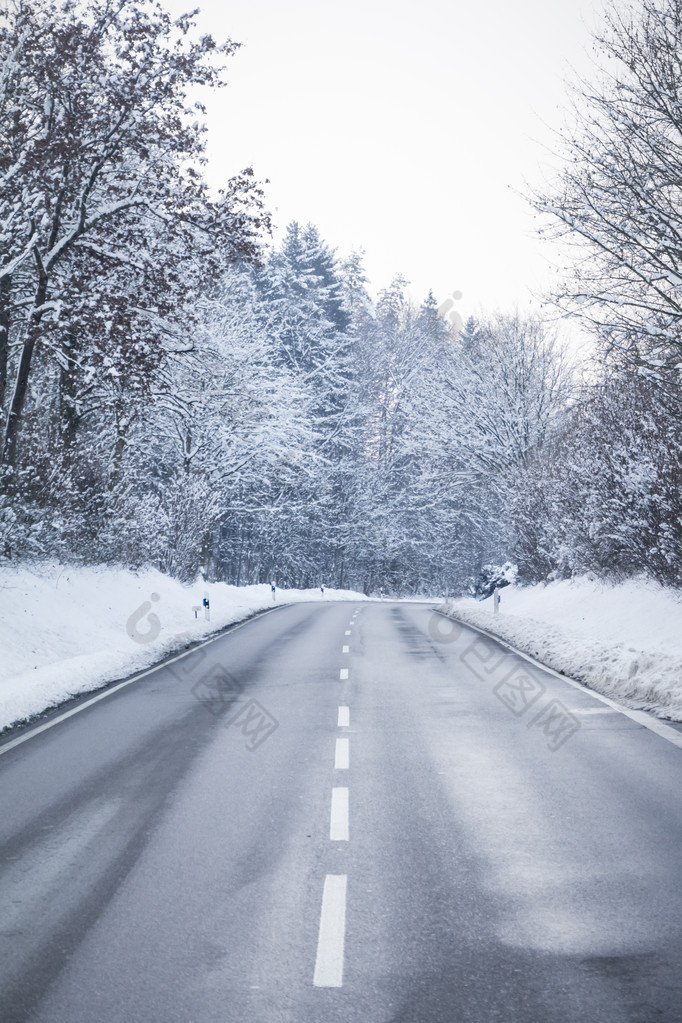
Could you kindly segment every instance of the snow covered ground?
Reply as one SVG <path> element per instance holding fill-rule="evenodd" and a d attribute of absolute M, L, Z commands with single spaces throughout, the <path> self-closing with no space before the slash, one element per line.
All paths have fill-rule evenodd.
<path fill-rule="evenodd" d="M 45 566 L 39 570 L 0 568 L 0 729 L 29 718 L 62 701 L 148 667 L 167 654 L 273 604 L 269 586 L 234 587 L 199 583 L 188 587 L 152 569 L 138 575 L 121 569 Z M 649 710 L 664 718 L 682 721 L 682 594 L 640 579 L 612 587 L 584 579 L 524 588 L 511 586 L 501 590 L 501 614 L 493 616 L 491 601 L 460 600 L 450 603 L 454 616 L 495 633 L 549 666 L 631 707 Z M 342 590 L 310 591 L 277 590 L 277 603 L 329 599 L 367 600 L 365 595 Z M 205 592 L 210 596 L 211 622 L 205 622 L 203 608 L 195 619 L 192 608 L 201 605 Z"/>
<path fill-rule="evenodd" d="M 65 568 L 47 565 L 39 570 L 0 568 L 0 729 L 27 719 L 75 695 L 89 691 L 155 663 L 165 655 L 274 604 L 269 585 L 242 587 L 200 583 L 187 587 L 155 570 L 148 570 L 140 574 L 108 568 Z M 324 597 L 319 590 L 277 590 L 277 603 L 330 599 L 366 600 L 365 595 L 347 591 L 326 590 Z M 209 596 L 211 621 L 205 621 L 203 607 L 195 618 L 192 608 L 201 605 L 205 592 Z"/>
<path fill-rule="evenodd" d="M 633 580 L 617 585 L 606 585 L 583 578 L 524 588 L 511 586 L 501 590 L 500 614 L 493 615 L 492 597 L 482 602 L 466 599 L 449 602 L 453 616 L 492 632 L 556 670 L 631 708 L 648 710 L 660 717 L 678 721 L 682 720 L 682 594 L 645 580 Z"/>

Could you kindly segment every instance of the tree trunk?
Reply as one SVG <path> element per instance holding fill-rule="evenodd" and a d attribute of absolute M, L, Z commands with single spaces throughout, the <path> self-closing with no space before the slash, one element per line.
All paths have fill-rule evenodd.
<path fill-rule="evenodd" d="M 65 354 L 69 361 L 68 367 L 61 366 L 59 377 L 59 399 L 60 437 L 66 450 L 71 450 L 75 447 L 78 429 L 80 425 L 77 396 L 78 391 L 77 370 L 74 359 L 75 353 L 74 340 L 68 335 L 62 342 Z"/>
<path fill-rule="evenodd" d="M 10 404 L 0 458 L 2 464 L 15 465 L 18 436 L 28 391 L 28 384 L 33 356 L 38 336 L 39 327 L 43 314 L 40 310 L 45 302 L 47 295 L 48 279 L 37 254 L 36 259 L 38 263 L 40 275 L 34 303 L 34 310 L 39 310 L 28 322 L 13 396 Z"/>
<path fill-rule="evenodd" d="M 116 439 L 111 458 L 111 465 L 108 484 L 110 490 L 114 490 L 121 481 L 123 459 L 127 446 L 127 438 L 128 426 L 122 426 L 119 420 L 116 429 Z"/>
<path fill-rule="evenodd" d="M 18 434 L 27 395 L 30 370 L 38 332 L 33 330 L 23 345 L 14 393 L 9 407 L 1 460 L 3 464 L 13 465 L 16 460 Z"/>
<path fill-rule="evenodd" d="M 4 411 L 8 369 L 9 349 L 10 310 L 11 278 L 8 274 L 0 280 L 0 412 Z"/>

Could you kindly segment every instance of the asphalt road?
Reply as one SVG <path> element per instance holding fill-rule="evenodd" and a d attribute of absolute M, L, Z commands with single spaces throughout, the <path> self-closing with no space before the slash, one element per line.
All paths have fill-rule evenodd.
<path fill-rule="evenodd" d="M 649 1023 L 682 1021 L 682 749 L 630 718 L 473 632 L 436 617 L 425 604 L 294 605 L 264 616 L 111 695 L 0 754 L 0 1017 L 4 1023 L 403 1023 Z"/>

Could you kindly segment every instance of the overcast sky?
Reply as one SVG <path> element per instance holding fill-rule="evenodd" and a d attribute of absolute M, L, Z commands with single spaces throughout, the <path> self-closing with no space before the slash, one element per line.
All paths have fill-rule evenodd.
<path fill-rule="evenodd" d="M 362 246 L 374 291 L 386 286 L 397 271 L 411 280 L 410 294 L 419 302 L 431 287 L 440 303 L 456 290 L 463 294 L 458 306 L 464 316 L 483 308 L 529 308 L 532 293 L 546 286 L 551 276 L 550 253 L 536 235 L 532 208 L 516 194 L 527 182 L 540 182 L 549 162 L 542 147 L 552 144 L 551 129 L 560 126 L 567 99 L 564 83 L 572 65 L 584 71 L 600 0 L 488 0 L 484 4 L 418 0 L 346 0 L 337 6 L 314 0 L 201 0 L 200 28 L 245 44 L 232 61 L 229 86 L 210 102 L 210 179 L 217 183 L 249 164 L 260 178 L 269 178 L 268 199 L 279 233 L 290 220 L 312 221 L 340 254 Z M 165 0 L 174 12 L 192 5 Z"/>

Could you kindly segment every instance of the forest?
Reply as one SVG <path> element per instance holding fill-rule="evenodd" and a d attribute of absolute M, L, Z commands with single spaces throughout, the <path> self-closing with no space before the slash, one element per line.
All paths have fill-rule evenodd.
<path fill-rule="evenodd" d="M 217 193 L 207 185 L 204 90 L 222 88 L 236 44 L 197 35 L 192 14 L 175 20 L 152 0 L 9 0 L 0 14 L 0 559 L 155 567 L 185 582 L 202 576 L 240 585 L 275 580 L 279 586 L 335 586 L 397 595 L 464 592 L 488 565 L 514 565 L 523 583 L 587 574 L 616 579 L 641 574 L 675 587 L 682 583 L 682 2 L 644 0 L 609 8 L 594 50 L 605 70 L 574 88 L 574 120 L 556 138 L 563 168 L 549 188 L 528 195 L 543 231 L 570 252 L 562 282 L 539 316 L 495 311 L 462 324 L 429 295 L 414 307 L 400 275 L 375 296 L 360 251 L 340 256 L 303 217 L 273 246 L 265 185 L 247 167 Z M 580 325 L 591 346 L 578 357 L 561 333 L 565 316 Z"/>

